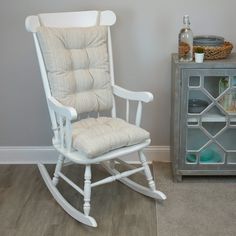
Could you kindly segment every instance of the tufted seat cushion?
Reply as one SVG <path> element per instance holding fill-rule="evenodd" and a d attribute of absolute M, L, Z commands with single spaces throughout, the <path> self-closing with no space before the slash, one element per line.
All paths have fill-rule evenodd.
<path fill-rule="evenodd" d="M 90 158 L 98 156 L 115 149 L 122 147 L 129 146 L 140 143 L 146 140 L 150 137 L 149 133 L 143 129 L 134 125 L 128 123 L 121 119 L 117 118 L 103 117 L 97 118 L 90 118 L 78 121 L 73 124 L 73 129 L 72 133 L 73 139 L 73 147 L 78 150 L 83 152 L 85 154 Z"/>
<path fill-rule="evenodd" d="M 37 33 L 48 75 L 49 83 L 53 98 L 54 97 L 64 105 L 73 107 L 80 113 L 95 111 L 102 111 L 112 109 L 112 93 L 110 81 L 109 63 L 107 45 L 107 36 L 108 34 L 107 27 L 103 26 L 93 26 L 95 27 L 79 28 L 59 28 L 39 27 Z"/>

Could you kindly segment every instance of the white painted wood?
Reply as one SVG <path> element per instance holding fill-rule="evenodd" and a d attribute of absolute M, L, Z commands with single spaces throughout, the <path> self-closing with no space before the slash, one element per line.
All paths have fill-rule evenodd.
<path fill-rule="evenodd" d="M 149 197 L 160 200 L 164 200 L 166 199 L 166 195 L 160 191 L 157 190 L 153 191 L 148 188 L 136 183 L 128 178 L 122 178 L 118 180 L 130 188 L 137 192 Z M 120 173 L 120 172 L 114 169 L 111 169 L 108 164 L 103 162 L 103 163 L 100 164 L 112 175 L 115 175 Z"/>
<path fill-rule="evenodd" d="M 98 11 L 82 11 L 78 12 L 67 12 L 53 13 L 39 14 L 39 17 L 41 25 L 51 27 L 59 27 L 63 28 L 70 27 L 88 27 L 93 26 L 97 24 L 97 17 L 99 13 Z M 105 25 L 110 26 L 116 23 L 116 18 L 115 14 L 111 11 L 107 10 L 108 11 L 104 11 L 100 12 L 100 25 Z"/>
<path fill-rule="evenodd" d="M 115 85 L 113 87 L 113 93 L 117 96 L 122 98 L 131 100 L 136 101 L 141 101 L 147 103 L 153 101 L 153 94 L 149 92 L 138 92 L 127 90 L 119 86 Z"/>
<path fill-rule="evenodd" d="M 126 103 L 126 121 L 129 122 L 129 112 L 130 108 L 129 104 L 129 100 L 127 98 Z"/>
<path fill-rule="evenodd" d="M 90 212 L 90 207 L 91 209 L 90 205 L 91 193 L 91 165 L 87 165 L 85 166 L 84 183 L 84 203 L 83 207 L 84 213 L 87 217 L 88 216 Z"/>
<path fill-rule="evenodd" d="M 97 157 L 92 158 L 88 158 L 81 152 L 75 150 L 72 152 L 68 152 L 66 148 L 61 148 L 60 145 L 54 145 L 55 149 L 58 150 L 59 153 L 61 153 L 67 158 L 75 163 L 80 164 L 85 164 L 83 165 L 89 164 L 93 164 L 100 163 L 100 162 L 116 158 L 117 157 L 121 157 L 137 151 L 141 150 L 146 147 L 150 144 L 151 140 L 149 139 L 142 143 L 130 146 L 117 149 L 109 152 Z"/>
<path fill-rule="evenodd" d="M 108 49 L 109 55 L 108 53 L 109 57 L 109 67 L 110 71 L 111 83 L 113 85 L 115 84 L 114 71 L 113 56 L 112 44 L 111 35 L 110 26 L 108 29 Z"/>
<path fill-rule="evenodd" d="M 72 181 L 61 172 L 58 173 L 59 177 L 60 177 L 65 181 L 78 192 L 82 195 L 84 195 L 84 191 Z"/>
<path fill-rule="evenodd" d="M 46 97 L 47 98 L 52 97 L 51 96 L 51 93 L 47 76 L 47 74 L 43 58 L 39 43 L 37 38 L 36 33 L 33 33 L 33 37 L 36 49 L 36 51 L 38 59 L 41 75 L 44 89 L 44 90 Z M 52 125 L 52 129 L 54 132 L 55 140 L 57 143 L 59 139 L 58 135 L 59 136 L 57 128 L 57 123 L 55 114 L 52 109 L 49 108 L 49 104 L 48 104 L 49 114 L 51 119 Z M 47 99 L 47 103 L 48 103 L 48 99 Z"/>
<path fill-rule="evenodd" d="M 113 103 L 112 108 L 111 114 L 112 118 L 116 118 L 117 117 L 116 114 L 116 107 L 115 98 L 113 94 L 112 101 L 112 105 Z"/>
<path fill-rule="evenodd" d="M 27 31 L 30 32 L 34 33 L 37 32 L 37 29 L 40 25 L 39 18 L 36 16 L 30 16 L 26 18 L 25 22 L 25 26 Z"/>
<path fill-rule="evenodd" d="M 113 85 L 113 92 L 115 95 L 124 99 L 126 99 L 126 121 L 130 120 L 129 119 L 129 100 L 134 101 L 138 101 L 137 111 L 136 113 L 135 124 L 136 126 L 140 126 L 142 117 L 142 102 L 143 102 L 147 103 L 152 101 L 153 100 L 153 96 L 152 93 L 148 92 L 138 92 L 130 91 L 116 85 Z"/>
<path fill-rule="evenodd" d="M 38 167 L 43 178 L 47 186 L 54 198 L 63 209 L 76 220 L 80 222 L 89 226 L 96 227 L 97 227 L 97 224 L 94 218 L 85 215 L 76 209 L 68 203 L 58 190 L 53 184 L 51 179 L 44 165 L 42 164 L 38 164 Z"/>
<path fill-rule="evenodd" d="M 101 14 L 100 25 L 106 25 L 111 26 L 115 24 L 116 22 L 116 16 L 113 11 L 107 10 L 105 11 L 101 11 Z"/>
<path fill-rule="evenodd" d="M 40 20 L 40 22 L 42 26 L 53 27 L 61 28 L 72 27 L 87 27 L 96 25 L 97 16 L 98 12 L 96 11 L 83 11 L 81 12 L 67 12 L 53 13 L 49 13 L 39 14 L 38 16 Z"/>
<path fill-rule="evenodd" d="M 74 164 L 74 162 L 70 161 L 66 161 L 68 162 L 64 162 L 63 167 L 69 166 Z"/>
<path fill-rule="evenodd" d="M 136 115 L 135 124 L 136 126 L 140 126 L 141 125 L 142 113 L 142 103 L 140 100 L 138 103 Z"/>
<path fill-rule="evenodd" d="M 115 162 L 119 163 L 117 164 L 123 164 L 121 165 L 125 166 L 130 169 L 136 169 L 136 167 L 135 166 L 128 163 L 120 159 L 116 158 L 115 160 L 114 158 Z M 112 168 L 110 164 L 110 168 L 112 169 L 116 168 L 115 167 L 114 165 L 113 168 Z M 145 173 L 143 172 L 139 173 L 145 175 Z"/>
<path fill-rule="evenodd" d="M 55 99 L 52 97 L 48 97 L 48 104 L 49 108 L 51 108 L 58 118 L 59 122 L 59 128 L 60 142 L 61 148 L 64 148 L 65 147 L 67 152 L 70 152 L 72 148 L 72 126 L 71 121 L 76 120 L 77 118 L 77 114 L 76 110 L 72 107 L 67 107 L 63 105 Z M 64 120 L 66 119 L 65 126 L 64 124 Z"/>
<path fill-rule="evenodd" d="M 65 157 L 61 154 L 59 154 L 59 156 L 56 166 L 53 179 L 52 181 L 55 186 L 58 184 L 59 180 L 59 172 L 61 171 L 62 167 Z"/>
<path fill-rule="evenodd" d="M 148 184 L 151 190 L 154 191 L 156 190 L 155 181 L 154 183 L 153 177 L 148 164 L 145 156 L 142 151 L 137 152 L 139 153 L 139 157 L 143 167 L 144 167 L 144 172 L 146 176 L 146 178 L 148 182 Z"/>
<path fill-rule="evenodd" d="M 56 167 L 53 180 L 52 181 L 46 169 L 42 163 L 38 164 L 41 174 L 44 179 L 47 186 L 58 203 L 74 218 L 81 222 L 94 227 L 97 225 L 95 220 L 89 216 L 90 210 L 91 188 L 103 184 L 116 180 L 123 182 L 135 190 L 148 196 L 160 199 L 165 199 L 164 194 L 156 190 L 153 179 L 145 157 L 141 150 L 149 145 L 151 141 L 150 139 L 142 143 L 114 150 L 103 155 L 93 158 L 88 158 L 85 154 L 71 148 L 72 140 L 72 131 L 71 122 L 78 118 L 76 110 L 73 108 L 64 106 L 52 97 L 47 76 L 46 69 L 36 33 L 39 25 L 50 27 L 88 27 L 96 25 L 108 25 L 108 50 L 111 79 L 114 95 L 118 96 L 127 100 L 126 120 L 129 121 L 129 100 L 138 102 L 135 124 L 139 126 L 141 122 L 142 102 L 146 103 L 153 100 L 153 95 L 148 92 L 134 92 L 126 90 L 118 86 L 114 85 L 114 75 L 112 51 L 111 34 L 109 26 L 113 25 L 116 20 L 115 14 L 111 11 L 84 11 L 82 12 L 69 12 L 41 14 L 37 16 L 31 16 L 26 19 L 26 27 L 28 31 L 33 32 L 33 35 L 45 92 L 51 120 L 52 122 L 52 128 L 54 132 L 53 143 L 54 148 L 60 153 Z M 91 183 L 91 164 L 99 163 L 128 155 L 138 151 L 143 166 L 139 168 L 133 168 L 130 170 L 122 173 L 118 172 L 113 168 L 110 168 L 112 176 L 99 181 L 95 183 Z M 56 187 L 59 177 L 63 179 L 81 194 L 84 196 L 83 214 L 72 207 L 60 194 Z M 84 191 L 61 172 L 63 165 L 64 157 L 71 162 L 85 165 L 84 182 Z M 126 177 L 143 170 L 145 172 L 151 191 L 131 181 Z M 116 117 L 116 113 L 115 100 L 113 99 L 112 117 Z M 110 163 L 114 168 L 114 161 Z M 86 117 L 89 117 L 89 112 Z"/>
<path fill-rule="evenodd" d="M 72 148 L 72 124 L 70 120 L 66 119 L 66 128 L 65 126 L 66 130 L 66 143 L 67 151 L 70 152 L 71 152 Z"/>
<path fill-rule="evenodd" d="M 54 98 L 51 96 L 49 97 L 48 98 L 48 104 L 51 109 L 56 113 L 62 117 L 64 117 L 70 120 L 71 121 L 76 120 L 77 118 L 77 114 L 76 110 L 72 107 L 67 107 L 63 105 Z"/>
<path fill-rule="evenodd" d="M 58 151 L 52 146 L 22 146 L 18 147 L 12 146 L 8 147 L 7 146 L 3 147 L 0 147 L 0 164 L 36 164 L 40 163 L 45 164 L 56 164 L 58 157 Z M 149 164 L 153 161 L 170 162 L 170 146 L 149 146 L 143 149 L 146 156 Z M 140 162 L 138 156 L 136 152 L 132 152 L 123 156 L 126 161 L 131 164 L 139 164 Z M 68 158 L 64 165 L 65 167 L 68 163 Z M 70 161 L 71 164 L 75 162 Z"/>
<path fill-rule="evenodd" d="M 144 170 L 144 167 L 141 167 L 137 168 L 132 168 L 132 170 L 127 171 L 114 175 L 111 176 L 103 179 L 91 184 L 91 187 L 94 187 L 105 184 L 112 182 L 113 182 L 122 178 L 127 177 L 134 174 Z"/>
<path fill-rule="evenodd" d="M 111 35 L 110 26 L 108 29 L 108 44 L 109 60 L 109 68 L 110 72 L 111 84 L 114 85 L 115 83 L 114 73 L 113 56 L 112 43 L 111 39 Z M 115 98 L 113 94 L 112 101 L 112 108 L 111 115 L 114 119 L 116 116 L 116 107 Z"/>
<path fill-rule="evenodd" d="M 64 148 L 64 141 L 65 133 L 63 121 L 63 119 L 60 115 L 59 120 L 59 128 L 60 140 L 60 144 L 61 148 Z"/>
<path fill-rule="evenodd" d="M 37 28 L 40 26 L 56 27 L 60 28 L 73 27 L 88 27 L 96 25 L 97 21 L 98 11 L 83 11 L 79 12 L 70 12 L 50 13 L 46 13 L 42 14 L 30 16 L 27 17 L 25 22 L 25 26 L 28 32 L 32 32 L 33 33 L 37 32 Z M 113 11 L 106 10 L 108 11 L 104 11 L 100 12 L 100 25 L 104 25 L 111 26 L 115 24 L 116 20 L 116 16 Z"/>

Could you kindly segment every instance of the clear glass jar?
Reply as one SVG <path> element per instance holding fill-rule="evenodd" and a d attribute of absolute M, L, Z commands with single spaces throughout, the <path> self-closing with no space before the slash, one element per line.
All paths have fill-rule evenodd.
<path fill-rule="evenodd" d="M 194 60 L 193 59 L 193 34 L 191 29 L 190 28 L 190 22 L 188 14 L 183 17 L 183 28 L 180 30 L 178 44 L 178 50 L 179 60 L 182 61 L 186 61 L 186 62 Z"/>

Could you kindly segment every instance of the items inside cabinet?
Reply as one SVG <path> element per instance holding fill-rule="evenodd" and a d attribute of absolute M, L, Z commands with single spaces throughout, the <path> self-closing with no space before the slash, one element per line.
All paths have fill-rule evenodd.
<path fill-rule="evenodd" d="M 236 119 L 233 125 L 234 129 L 232 129 L 232 123 L 229 122 L 228 115 L 236 113 L 236 91 L 235 87 L 236 83 L 236 77 L 222 76 L 189 76 L 188 89 L 188 107 L 186 145 L 186 164 L 222 164 L 226 163 L 226 155 L 230 162 L 236 161 L 234 159 L 235 144 L 236 130 Z"/>

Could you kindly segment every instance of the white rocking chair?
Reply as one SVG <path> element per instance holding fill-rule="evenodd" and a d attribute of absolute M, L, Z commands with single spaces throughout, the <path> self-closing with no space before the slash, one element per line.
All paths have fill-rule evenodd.
<path fill-rule="evenodd" d="M 116 15 L 111 11 L 84 11 L 76 12 L 42 14 L 26 17 L 26 29 L 33 34 L 34 41 L 38 58 L 54 134 L 52 142 L 59 155 L 54 174 L 52 180 L 43 163 L 38 164 L 40 172 L 47 186 L 55 199 L 67 213 L 80 222 L 93 227 L 97 226 L 96 220 L 89 215 L 90 209 L 91 189 L 96 186 L 118 180 L 137 192 L 155 199 L 163 200 L 167 197 L 156 189 L 154 181 L 143 151 L 150 143 L 149 133 L 139 127 L 141 122 L 142 104 L 153 100 L 153 95 L 148 92 L 134 92 L 126 90 L 114 84 L 114 78 L 110 26 L 116 22 Z M 57 186 L 60 177 L 84 197 L 83 213 L 74 208 L 71 204 L 67 202 L 58 190 Z M 78 186 L 62 173 L 62 167 L 68 163 L 85 165 L 84 182 L 84 190 Z M 93 183 L 91 181 L 91 164 L 99 163 L 109 172 L 111 176 Z M 126 122 L 116 117 L 115 96 L 120 97 L 126 100 Z M 136 168 L 119 159 L 120 157 L 137 151 L 143 166 Z M 140 185 L 126 177 L 138 172 L 143 172 L 146 177 L 149 188 Z M 138 101 L 135 125 L 129 124 L 129 101 Z M 120 172 L 115 168 L 115 161 L 131 168 L 127 171 Z M 111 117 L 101 117 L 101 111 L 111 110 Z"/>

